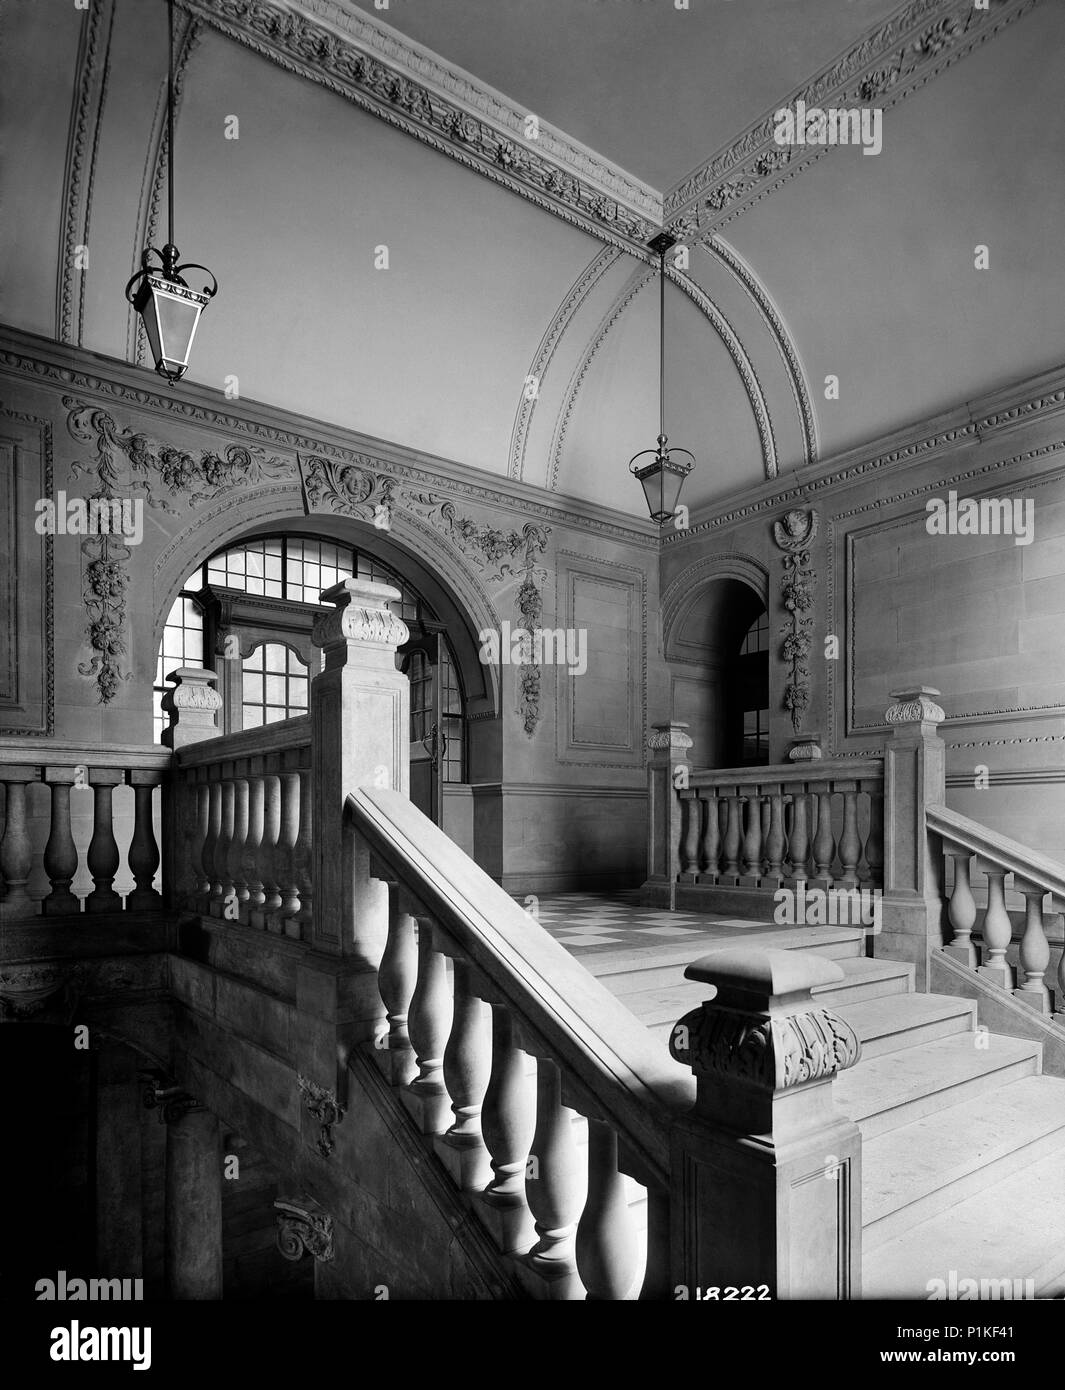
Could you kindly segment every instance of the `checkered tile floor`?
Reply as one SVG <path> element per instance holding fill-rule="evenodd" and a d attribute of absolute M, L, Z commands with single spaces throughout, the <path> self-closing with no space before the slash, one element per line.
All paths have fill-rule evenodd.
<path fill-rule="evenodd" d="M 609 895 L 571 893 L 540 897 L 535 904 L 527 897 L 517 897 L 518 903 L 534 913 L 545 928 L 575 955 L 630 949 L 648 949 L 682 945 L 689 940 L 696 950 L 704 948 L 709 941 L 718 942 L 771 928 L 772 924 L 735 919 L 720 919 L 701 913 L 649 909 L 641 905 L 639 890 L 621 890 Z"/>

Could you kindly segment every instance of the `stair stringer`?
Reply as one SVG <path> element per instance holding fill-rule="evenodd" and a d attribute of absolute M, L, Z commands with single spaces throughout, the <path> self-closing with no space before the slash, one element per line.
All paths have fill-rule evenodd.
<path fill-rule="evenodd" d="M 977 1022 L 992 1033 L 1041 1042 L 1043 1049 L 1043 1074 L 1065 1077 L 1065 1028 L 1048 1017 L 1037 1013 L 1007 990 L 985 977 L 978 975 L 942 951 L 931 952 L 929 966 L 929 992 L 970 999 L 977 1003 Z"/>

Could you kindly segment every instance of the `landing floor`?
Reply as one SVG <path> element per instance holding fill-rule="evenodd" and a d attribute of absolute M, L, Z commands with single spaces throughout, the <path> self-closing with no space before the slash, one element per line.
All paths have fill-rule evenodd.
<path fill-rule="evenodd" d="M 712 946 L 733 943 L 752 933 L 761 934 L 774 929 L 772 923 L 713 916 L 709 914 L 646 908 L 641 905 L 639 889 L 617 891 L 611 894 L 567 893 L 540 897 L 536 912 L 541 924 L 576 957 L 621 950 L 661 950 L 664 946 L 677 947 L 691 943 L 693 961 Z M 519 896 L 518 902 L 530 911 L 534 905 Z M 780 927 L 781 932 L 795 929 Z"/>

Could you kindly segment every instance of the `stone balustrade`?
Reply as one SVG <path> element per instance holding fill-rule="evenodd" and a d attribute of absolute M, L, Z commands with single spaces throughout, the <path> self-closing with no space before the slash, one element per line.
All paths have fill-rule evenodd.
<path fill-rule="evenodd" d="M 671 1258 L 669 1130 L 693 1100 L 691 1085 L 629 1011 L 402 795 L 365 786 L 347 798 L 348 859 L 364 866 L 355 883 L 357 930 L 375 932 L 374 909 L 360 900 L 373 883 L 386 885 L 387 897 L 376 909 L 384 934 L 378 977 L 381 1013 L 374 1049 L 379 1066 L 533 1296 L 606 1300 L 668 1297 Z"/>
<path fill-rule="evenodd" d="M 298 939 L 309 938 L 314 913 L 311 843 L 311 721 L 304 715 L 233 735 L 191 743 L 176 751 L 172 790 L 173 901 L 176 906 Z"/>
<path fill-rule="evenodd" d="M 1059 959 L 1055 975 L 1054 1000 L 1046 981 L 1052 954 L 1047 930 L 1047 902 L 1065 904 L 1065 873 L 1058 864 L 1012 840 L 940 805 L 926 809 L 926 830 L 942 844 L 942 854 L 953 866 L 949 884 L 943 875 L 946 915 L 953 935 L 944 947 L 946 954 L 1007 991 L 1038 1013 L 1065 1023 L 1065 951 Z M 1013 926 L 1006 905 L 1007 880 L 1011 889 L 1025 900 L 1025 925 L 1019 945 L 1016 971 L 1006 957 L 1013 943 Z M 986 885 L 986 901 L 979 924 L 980 949 L 972 939 L 979 914 L 973 890 L 973 866 Z"/>
<path fill-rule="evenodd" d="M 53 740 L 0 739 L 0 781 L 4 789 L 3 831 L 0 840 L 0 872 L 4 890 L 0 902 L 0 921 L 5 923 L 86 912 L 95 914 L 162 909 L 164 900 L 155 884 L 161 859 L 155 825 L 158 808 L 155 792 L 165 781 L 171 753 L 164 749 L 136 746 L 107 748 Z M 119 842 L 120 819 L 133 827 L 124 854 Z M 116 880 L 133 885 L 121 894 L 115 888 Z M 87 842 L 81 832 L 87 825 L 90 832 Z M 75 891 L 79 879 L 84 891 Z M 116 808 L 117 796 L 125 803 Z M 80 849 L 74 831 L 83 842 Z"/>

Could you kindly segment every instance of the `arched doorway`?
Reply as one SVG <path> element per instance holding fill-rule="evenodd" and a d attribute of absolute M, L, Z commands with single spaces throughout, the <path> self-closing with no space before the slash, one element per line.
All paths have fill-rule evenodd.
<path fill-rule="evenodd" d="M 485 673 L 476 660 L 477 646 L 469 623 L 445 587 L 395 544 L 339 522 L 330 527 L 334 534 L 310 534 L 301 526 L 258 528 L 208 556 L 189 573 L 169 610 L 158 652 L 154 686 L 155 737 L 159 738 L 163 722 L 160 704 L 168 673 L 183 664 L 203 664 L 217 671 L 223 701 L 222 732 L 237 732 L 307 712 L 311 679 L 320 668 L 320 653 L 312 642 L 313 621 L 326 610 L 318 601 L 321 592 L 350 575 L 392 584 L 402 595 L 393 606 L 410 630 L 410 640 L 400 651 L 401 667 L 411 679 L 411 795 L 417 806 L 472 852 L 472 816 L 468 794 L 471 764 L 482 779 L 486 756 L 476 743 L 485 721 L 470 729 L 471 704 L 480 711 L 486 701 Z"/>
<path fill-rule="evenodd" d="M 757 572 L 739 577 L 735 572 L 702 578 L 667 609 L 664 638 L 665 654 L 671 672 L 672 718 L 688 723 L 693 745 L 691 756 L 697 766 L 713 768 L 763 765 L 769 763 L 769 627 L 763 579 Z"/>

